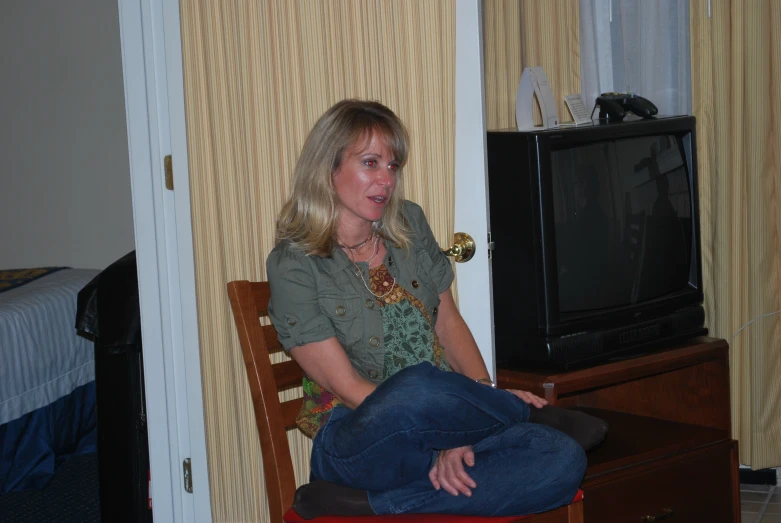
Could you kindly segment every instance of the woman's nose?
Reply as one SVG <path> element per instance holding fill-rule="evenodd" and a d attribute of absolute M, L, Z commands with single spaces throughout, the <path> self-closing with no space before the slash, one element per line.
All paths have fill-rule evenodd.
<path fill-rule="evenodd" d="M 391 168 L 389 166 L 388 168 L 379 170 L 378 178 L 377 183 L 383 186 L 388 186 L 392 184 L 394 177 L 394 173 L 391 172 Z"/>

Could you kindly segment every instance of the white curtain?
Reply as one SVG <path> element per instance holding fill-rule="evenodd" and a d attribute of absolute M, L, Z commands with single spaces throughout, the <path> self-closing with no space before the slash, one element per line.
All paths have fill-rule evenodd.
<path fill-rule="evenodd" d="M 689 35 L 689 0 L 580 0 L 580 26 L 582 93 L 585 105 L 591 110 L 597 96 L 603 92 L 632 92 L 650 100 L 659 108 L 659 114 L 676 115 L 691 113 L 691 77 Z"/>

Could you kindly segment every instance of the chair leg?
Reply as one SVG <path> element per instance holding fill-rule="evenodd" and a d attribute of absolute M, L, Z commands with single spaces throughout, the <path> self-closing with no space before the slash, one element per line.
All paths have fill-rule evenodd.
<path fill-rule="evenodd" d="M 568 506 L 568 523 L 584 523 L 583 503 L 581 500 L 577 502 L 573 503 Z"/>

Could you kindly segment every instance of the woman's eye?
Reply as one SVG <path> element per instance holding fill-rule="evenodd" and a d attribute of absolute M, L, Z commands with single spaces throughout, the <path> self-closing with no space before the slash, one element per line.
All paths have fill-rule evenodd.
<path fill-rule="evenodd" d="M 375 160 L 366 160 L 364 163 L 369 167 L 374 167 L 377 165 L 377 161 Z"/>
<path fill-rule="evenodd" d="M 388 167 L 390 171 L 394 172 L 398 171 L 400 166 L 399 165 L 398 163 L 390 163 Z"/>

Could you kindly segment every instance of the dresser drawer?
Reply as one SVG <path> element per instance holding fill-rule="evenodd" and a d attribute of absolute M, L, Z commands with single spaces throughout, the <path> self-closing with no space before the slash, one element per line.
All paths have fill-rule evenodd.
<path fill-rule="evenodd" d="M 666 523 L 691 523 L 696 522 L 719 523 L 735 523 L 732 490 L 731 451 L 736 444 L 729 440 L 705 448 L 603 474 L 589 478 L 583 483 L 585 523 L 644 523 L 648 521 L 662 521 Z M 646 516 L 652 516 L 657 518 L 647 520 Z"/>

